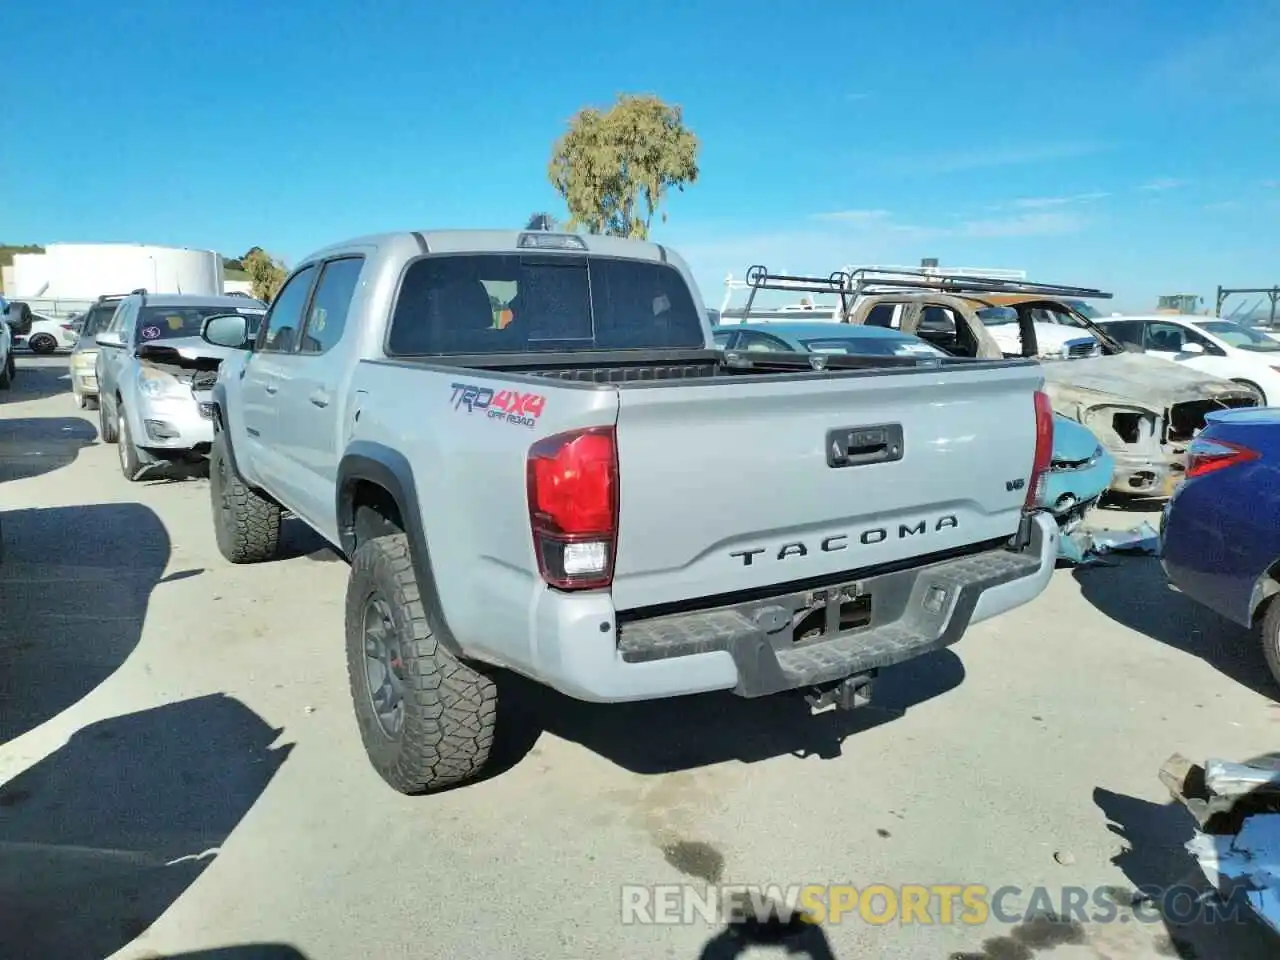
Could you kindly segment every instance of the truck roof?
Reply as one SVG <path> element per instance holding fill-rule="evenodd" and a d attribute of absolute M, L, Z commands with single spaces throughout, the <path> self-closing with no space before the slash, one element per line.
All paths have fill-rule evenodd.
<path fill-rule="evenodd" d="M 680 257 L 662 245 L 655 242 L 600 235 L 542 231 L 483 229 L 447 229 L 390 232 L 361 236 L 327 246 L 308 255 L 301 263 L 345 252 L 354 252 L 372 247 L 381 250 L 398 251 L 408 256 L 430 253 L 509 253 L 536 252 L 593 253 L 608 256 L 671 263 L 684 267 Z"/>

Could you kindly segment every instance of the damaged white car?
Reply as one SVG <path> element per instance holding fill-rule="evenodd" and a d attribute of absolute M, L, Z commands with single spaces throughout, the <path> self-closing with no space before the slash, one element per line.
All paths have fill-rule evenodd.
<path fill-rule="evenodd" d="M 1081 298 L 1109 298 L 1111 294 L 1085 288 L 919 272 L 874 270 L 832 275 L 830 283 L 848 305 L 843 322 L 889 325 L 927 340 L 953 355 L 992 359 L 1014 355 L 1011 338 L 996 338 L 986 320 L 994 309 L 1016 312 L 1021 356 L 1039 358 L 1055 412 L 1089 427 L 1116 460 L 1111 492 L 1151 496 L 1168 496 L 1183 478 L 1186 449 L 1212 410 L 1257 405 L 1257 392 L 1232 381 L 1128 351 L 1072 305 Z M 1060 359 L 1050 359 L 1039 346 L 1038 335 L 1049 315 L 1070 315 L 1071 323 L 1059 322 L 1061 329 L 1092 338 L 1097 349 L 1077 346 Z"/>
<path fill-rule="evenodd" d="M 200 336 L 205 320 L 218 315 L 237 314 L 247 316 L 249 329 L 256 332 L 267 309 L 262 302 L 241 297 L 184 295 L 150 295 L 140 290 L 122 301 L 108 326 L 97 334 L 98 355 L 96 362 L 101 440 L 118 444 L 121 471 L 128 480 L 142 479 L 150 466 L 170 462 L 199 461 L 207 456 L 213 437 L 211 392 L 219 363 L 234 351 L 207 344 Z"/>

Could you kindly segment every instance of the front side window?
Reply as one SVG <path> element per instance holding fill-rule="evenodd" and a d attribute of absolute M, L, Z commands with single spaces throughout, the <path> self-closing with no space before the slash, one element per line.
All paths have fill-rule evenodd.
<path fill-rule="evenodd" d="M 300 352 L 304 354 L 323 354 L 339 342 L 343 335 L 351 302 L 353 298 L 364 262 L 363 258 L 352 257 L 326 262 L 317 285 L 303 333 Z"/>
<path fill-rule="evenodd" d="M 1041 307 L 1032 309 L 1032 318 L 1033 322 L 1068 326 L 1078 328 L 1086 327 L 1080 320 L 1068 311 Z"/>
<path fill-rule="evenodd" d="M 300 270 L 291 277 L 277 295 L 264 322 L 266 327 L 264 338 L 259 349 L 264 352 L 292 352 L 317 267 L 313 264 Z"/>
<path fill-rule="evenodd" d="M 1184 343 L 1191 341 L 1194 337 L 1190 331 L 1179 325 L 1166 322 L 1152 322 L 1147 325 L 1146 338 L 1146 345 L 1147 349 L 1160 352 L 1182 352 Z"/>
<path fill-rule="evenodd" d="M 922 332 L 954 335 L 956 331 L 956 324 L 954 316 L 950 309 L 935 305 L 926 305 L 923 309 L 917 329 Z"/>
<path fill-rule="evenodd" d="M 410 265 L 403 279 L 388 338 L 388 352 L 393 355 L 441 356 L 475 354 L 511 354 L 623 349 L 704 348 L 704 309 L 697 307 L 679 272 L 664 264 L 589 256 L 555 255 L 471 254 L 424 257 Z"/>
<path fill-rule="evenodd" d="M 996 326 L 1010 324 L 1016 324 L 1018 320 L 1018 312 L 1011 307 L 999 306 L 978 309 L 975 313 L 984 326 Z"/>

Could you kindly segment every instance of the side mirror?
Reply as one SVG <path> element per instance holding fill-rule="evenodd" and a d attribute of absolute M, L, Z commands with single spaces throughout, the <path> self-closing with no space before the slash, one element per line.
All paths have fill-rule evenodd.
<path fill-rule="evenodd" d="M 1202 355 L 1206 352 L 1204 346 L 1197 342 L 1188 342 L 1183 344 L 1182 349 L 1182 353 L 1197 355 Z"/>
<path fill-rule="evenodd" d="M 119 332 L 104 332 L 97 334 L 95 339 L 96 343 L 101 346 L 118 347 L 123 347 L 124 343 L 123 338 Z"/>
<path fill-rule="evenodd" d="M 241 314 L 224 314 L 207 318 L 202 325 L 201 338 L 211 345 L 237 349 L 246 349 L 249 345 L 249 335 L 248 318 Z"/>

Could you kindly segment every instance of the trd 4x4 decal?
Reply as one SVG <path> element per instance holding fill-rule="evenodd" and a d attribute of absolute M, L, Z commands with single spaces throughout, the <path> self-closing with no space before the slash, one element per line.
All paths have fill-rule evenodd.
<path fill-rule="evenodd" d="M 546 399 L 543 395 L 506 389 L 495 391 L 491 388 L 473 384 L 453 383 L 451 401 L 454 410 L 465 409 L 469 414 L 482 410 L 489 419 L 495 419 L 518 425 L 534 427 L 543 411 Z"/>

